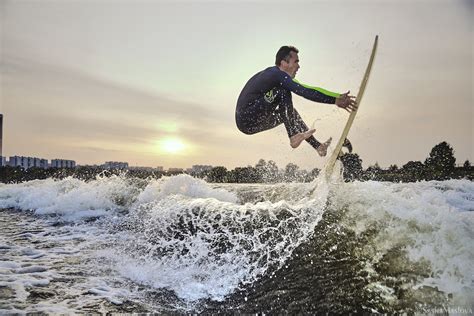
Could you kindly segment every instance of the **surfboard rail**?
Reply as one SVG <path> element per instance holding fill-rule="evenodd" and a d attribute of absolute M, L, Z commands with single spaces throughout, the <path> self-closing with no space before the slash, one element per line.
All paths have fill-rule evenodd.
<path fill-rule="evenodd" d="M 324 169 L 325 171 L 326 178 L 328 178 L 332 175 L 334 168 L 335 163 L 341 152 L 344 141 L 347 137 L 350 129 L 357 113 L 360 107 L 361 101 L 369 78 L 372 66 L 375 56 L 377 48 L 378 42 L 378 35 L 376 35 L 368 65 L 363 78 L 355 101 L 357 105 L 357 109 L 351 112 L 347 122 L 340 138 L 336 146 L 326 164 Z"/>

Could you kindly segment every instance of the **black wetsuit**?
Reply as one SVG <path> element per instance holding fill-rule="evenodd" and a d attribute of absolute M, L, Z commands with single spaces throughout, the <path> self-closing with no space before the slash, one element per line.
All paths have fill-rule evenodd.
<path fill-rule="evenodd" d="M 334 104 L 339 94 L 328 91 L 320 88 L 304 85 L 293 79 L 285 72 L 281 70 L 276 66 L 272 66 L 262 71 L 253 76 L 245 85 L 238 98 L 235 116 L 238 129 L 246 134 L 253 134 L 273 128 L 283 123 L 287 131 L 289 137 L 308 130 L 307 126 L 303 121 L 297 111 L 293 108 L 291 91 L 305 98 L 316 102 Z M 314 148 L 318 148 L 320 144 L 312 135 L 310 138 L 306 139 Z"/>

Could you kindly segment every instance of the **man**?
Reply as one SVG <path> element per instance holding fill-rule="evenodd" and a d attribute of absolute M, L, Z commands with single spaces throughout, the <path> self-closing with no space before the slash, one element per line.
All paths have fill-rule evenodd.
<path fill-rule="evenodd" d="M 236 109 L 236 123 L 239 130 L 246 134 L 253 134 L 273 128 L 283 123 L 287 131 L 291 148 L 297 148 L 304 139 L 314 147 L 320 156 L 325 156 L 332 138 L 322 144 L 313 136 L 315 129 L 309 129 L 293 106 L 291 91 L 305 98 L 316 102 L 334 104 L 350 112 L 357 108 L 354 97 L 349 95 L 350 91 L 343 94 L 334 93 L 321 88 L 313 87 L 302 84 L 294 79 L 299 68 L 298 49 L 292 46 L 283 46 L 277 51 L 275 65 L 252 76 L 244 87 L 239 96 Z"/>

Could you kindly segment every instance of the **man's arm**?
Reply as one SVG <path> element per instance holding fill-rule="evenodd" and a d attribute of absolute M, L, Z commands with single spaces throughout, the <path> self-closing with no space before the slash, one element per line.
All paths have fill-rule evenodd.
<path fill-rule="evenodd" d="M 283 87 L 307 99 L 317 102 L 331 104 L 335 104 L 339 107 L 344 109 L 349 112 L 354 111 L 357 107 L 354 96 L 349 95 L 350 91 L 343 94 L 332 92 L 322 88 L 306 85 L 301 83 L 296 80 L 285 74 L 283 78 L 282 83 Z"/>
<path fill-rule="evenodd" d="M 295 79 L 292 79 L 289 75 L 285 74 L 282 81 L 282 86 L 287 89 L 307 99 L 317 102 L 331 104 L 336 104 L 336 98 L 340 97 L 339 93 L 332 92 L 324 89 L 303 84 L 299 82 Z"/>

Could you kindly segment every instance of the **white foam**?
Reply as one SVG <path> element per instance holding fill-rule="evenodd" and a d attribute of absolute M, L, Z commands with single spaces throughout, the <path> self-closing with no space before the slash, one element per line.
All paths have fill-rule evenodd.
<path fill-rule="evenodd" d="M 0 268 L 12 269 L 16 269 L 21 267 L 21 265 L 15 262 L 9 261 L 0 261 Z"/>
<path fill-rule="evenodd" d="M 95 180 L 86 182 L 71 177 L 61 180 L 48 179 L 44 180 L 37 180 L 16 184 L 4 185 L 0 187 L 0 208 L 14 208 L 22 210 L 34 210 L 36 214 L 49 214 L 62 215 L 65 219 L 73 220 L 90 217 L 94 217 L 106 215 L 111 211 L 120 210 L 126 205 L 118 205 L 119 200 L 132 204 L 133 198 L 137 193 L 136 188 L 130 185 L 124 177 L 113 176 L 109 178 L 99 177 Z"/>
<path fill-rule="evenodd" d="M 180 175 L 172 177 L 167 177 L 157 180 L 149 180 L 146 187 L 142 189 L 140 185 L 123 176 L 98 177 L 94 180 L 84 181 L 70 177 L 62 180 L 51 179 L 30 181 L 18 184 L 0 185 L 0 208 L 13 208 L 23 210 L 33 210 L 37 214 L 46 214 L 61 215 L 64 220 L 73 221 L 91 217 L 100 217 L 112 214 L 116 211 L 124 210 L 133 205 L 138 205 L 158 200 L 170 195 L 180 195 L 192 198 L 213 198 L 221 201 L 236 202 L 237 198 L 234 194 L 225 190 L 212 188 L 204 181 L 185 175 Z"/>
<path fill-rule="evenodd" d="M 220 196 L 217 200 L 215 190 L 197 190 L 191 189 L 195 184 L 188 186 L 190 178 L 178 178 L 176 183 L 165 182 L 167 190 L 154 190 L 154 194 L 139 198 L 140 204 L 124 220 L 128 225 L 135 227 L 127 239 L 122 233 L 116 244 L 121 244 L 122 251 L 117 254 L 113 251 L 101 254 L 115 261 L 118 270 L 121 274 L 134 281 L 158 288 L 167 288 L 174 291 L 180 298 L 191 301 L 207 298 L 221 300 L 228 294 L 236 290 L 239 284 L 252 282 L 268 270 L 281 266 L 299 244 L 307 239 L 320 219 L 326 204 L 328 190 L 320 183 L 321 190 L 311 198 L 302 195 L 300 202 L 290 203 L 283 201 L 240 205 L 235 203 L 235 197 Z M 203 184 L 197 181 L 198 187 Z"/>
<path fill-rule="evenodd" d="M 437 181 L 399 184 L 376 182 L 341 183 L 337 176 L 330 188 L 321 178 L 309 184 L 245 185 L 226 184 L 218 188 L 203 181 L 184 175 L 157 180 L 148 180 L 137 183 L 122 177 L 100 178 L 87 182 L 70 178 L 62 180 L 41 180 L 13 185 L 0 185 L 0 207 L 12 207 L 23 210 L 33 210 L 38 214 L 53 214 L 72 222 L 71 226 L 51 228 L 45 232 L 28 230 L 15 234 L 29 246 L 20 248 L 8 239 L 0 240 L 0 248 L 15 257 L 0 262 L 0 284 L 16 289 L 16 297 L 20 300 L 27 298 L 26 286 L 45 286 L 58 275 L 48 262 L 72 256 L 85 256 L 81 249 L 107 245 L 107 249 L 96 252 L 99 259 L 108 259 L 107 264 L 90 262 L 89 271 L 105 271 L 112 274 L 95 279 L 89 276 L 84 284 L 73 286 L 68 292 L 78 296 L 89 291 L 95 299 L 103 298 L 117 305 L 132 294 L 112 288 L 110 283 L 121 277 L 152 287 L 172 290 L 178 297 L 191 302 L 205 298 L 220 300 L 237 289 L 240 284 L 251 283 L 268 271 L 282 265 L 292 254 L 293 250 L 310 236 L 325 210 L 328 196 L 331 192 L 331 209 L 346 210 L 343 223 L 359 234 L 374 226 L 380 229 L 373 242 L 365 250 L 371 254 L 367 271 L 375 272 L 374 266 L 388 251 L 401 244 L 412 261 L 426 260 L 434 274 L 414 284 L 414 288 L 428 285 L 454 295 L 457 302 L 469 301 L 473 297 L 474 279 L 474 252 L 472 244 L 474 237 L 474 183 L 466 180 Z M 248 189 L 263 202 L 240 204 L 236 194 L 228 191 L 242 192 Z M 392 290 L 382 283 L 373 283 L 369 289 L 380 292 L 388 300 L 393 299 Z M 55 247 L 36 249 L 32 242 L 50 240 Z M 102 217 L 97 221 L 89 223 L 81 220 L 88 217 Z M 70 311 L 66 305 L 57 307 Z M 55 309 L 44 306 L 43 311 Z M 30 221 L 22 226 L 29 228 Z M 111 282 L 104 281 L 109 276 Z M 82 303 L 88 298 L 80 298 Z"/>
<path fill-rule="evenodd" d="M 90 294 L 96 295 L 98 297 L 103 298 L 112 303 L 116 305 L 122 305 L 125 298 L 130 297 L 130 292 L 126 290 L 114 288 L 109 286 L 103 281 L 98 281 L 97 286 L 90 288 L 87 292 Z"/>
<path fill-rule="evenodd" d="M 5 287 L 12 297 L 2 302 L 2 308 L 0 314 L 17 312 L 21 314 L 40 312 L 54 314 L 74 314 L 81 313 L 80 309 L 85 306 L 97 306 L 102 308 L 104 299 L 114 304 L 121 304 L 124 300 L 133 297 L 129 291 L 107 285 L 108 283 L 115 284 L 118 280 L 111 276 L 108 268 L 94 262 L 94 257 L 89 255 L 88 249 L 104 242 L 108 235 L 99 227 L 81 223 L 68 225 L 50 226 L 56 222 L 43 217 L 32 220 L 19 221 L 19 215 L 14 213 L 6 214 L 0 214 L 3 220 L 11 217 L 19 231 L 24 228 L 36 232 L 31 234 L 35 241 L 34 245 L 25 239 L 16 239 L 8 242 L 15 244 L 2 251 L 2 261 L 0 261 L 0 286 Z M 35 291 L 49 293 L 50 297 L 39 297 L 40 301 L 34 304 L 30 302 L 30 294 Z M 104 292 L 91 295 L 85 295 L 89 289 L 102 289 Z M 65 278 L 68 286 L 60 286 Z M 12 233 L 18 235 L 13 229 Z M 90 274 L 99 276 L 94 277 Z"/>
<path fill-rule="evenodd" d="M 472 297 L 474 281 L 474 266 L 470 263 L 474 262 L 474 248 L 471 243 L 474 238 L 474 212 L 465 212 L 474 209 L 474 183 L 464 180 L 440 181 L 398 184 L 377 182 L 359 182 L 349 183 L 339 187 L 333 206 L 338 209 L 345 207 L 349 210 L 345 224 L 360 233 L 371 227 L 377 227 L 382 228 L 376 237 L 372 263 L 376 263 L 387 251 L 397 245 L 402 245 L 408 252 L 409 258 L 414 261 L 427 260 L 431 266 L 432 276 L 425 279 L 416 286 L 429 285 L 447 293 L 452 293 L 468 301 Z"/>
<path fill-rule="evenodd" d="M 212 188 L 209 184 L 202 180 L 183 174 L 171 177 L 166 177 L 156 180 L 151 181 L 144 190 L 140 194 L 137 199 L 137 204 L 143 204 L 162 199 L 165 197 L 178 194 L 184 196 L 192 198 L 213 198 L 222 201 L 235 203 L 238 199 L 234 194 L 225 190 Z"/>
<path fill-rule="evenodd" d="M 43 266 L 27 266 L 29 267 L 24 267 L 16 270 L 15 273 L 24 274 L 29 274 L 33 273 L 44 272 L 48 270 L 48 268 Z"/>

